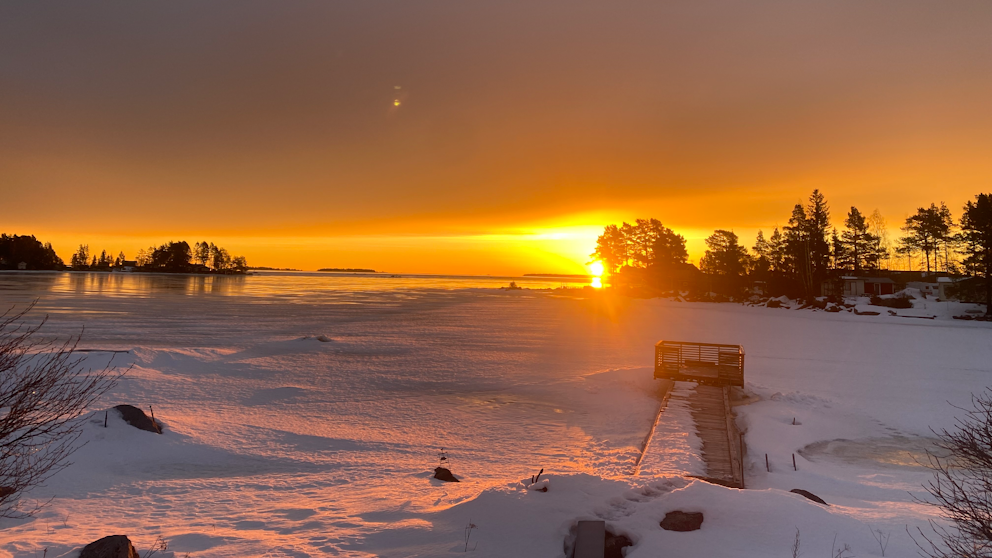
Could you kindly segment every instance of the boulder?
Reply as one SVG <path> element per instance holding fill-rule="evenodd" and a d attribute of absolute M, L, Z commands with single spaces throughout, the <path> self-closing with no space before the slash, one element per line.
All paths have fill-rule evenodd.
<path fill-rule="evenodd" d="M 825 505 L 829 505 L 823 500 L 821 498 L 810 492 L 802 489 L 793 489 L 789 491 L 792 493 L 798 494 L 812 501 Z"/>
<path fill-rule="evenodd" d="M 79 558 L 139 558 L 139 555 L 126 535 L 111 535 L 90 543 L 83 548 L 79 555 Z"/>
<path fill-rule="evenodd" d="M 660 522 L 660 526 L 666 530 L 684 532 L 698 530 L 703 522 L 705 516 L 700 512 L 692 512 L 674 511 L 666 514 L 665 518 Z"/>
<path fill-rule="evenodd" d="M 115 407 L 125 422 L 139 429 L 160 434 L 162 433 L 161 429 L 157 423 L 155 422 L 140 409 L 131 405 L 123 404 Z"/>
<path fill-rule="evenodd" d="M 437 467 L 433 478 L 443 481 L 450 482 L 460 482 L 450 471 L 449 469 L 442 467 Z"/>

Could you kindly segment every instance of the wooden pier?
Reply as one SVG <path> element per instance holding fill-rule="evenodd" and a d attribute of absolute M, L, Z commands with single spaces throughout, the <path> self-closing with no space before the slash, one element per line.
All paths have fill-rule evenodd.
<path fill-rule="evenodd" d="M 690 412 L 698 435 L 702 442 L 701 456 L 706 466 L 705 480 L 731 487 L 744 488 L 743 461 L 745 448 L 742 437 L 736 426 L 730 403 L 731 390 L 743 386 L 744 349 L 738 345 L 661 341 L 656 345 L 655 358 L 655 379 L 696 382 L 695 392 L 689 400 Z M 635 465 L 635 475 L 639 470 L 640 463 L 649 446 L 655 427 L 653 425 L 643 445 L 642 454 Z M 659 410 L 659 419 L 664 410 L 668 397 L 667 388 Z"/>

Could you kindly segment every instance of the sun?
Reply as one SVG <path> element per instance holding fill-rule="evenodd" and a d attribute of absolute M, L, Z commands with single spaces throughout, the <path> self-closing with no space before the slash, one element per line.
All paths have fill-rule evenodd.
<path fill-rule="evenodd" d="M 603 263 L 599 261 L 593 261 L 588 267 L 590 274 L 596 277 L 600 277 L 604 274 L 605 270 Z"/>

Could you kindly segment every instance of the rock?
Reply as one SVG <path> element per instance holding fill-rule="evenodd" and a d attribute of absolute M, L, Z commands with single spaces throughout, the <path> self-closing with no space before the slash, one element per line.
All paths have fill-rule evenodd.
<path fill-rule="evenodd" d="M 442 467 L 437 467 L 433 478 L 443 481 L 448 482 L 460 482 L 450 471 L 449 469 Z"/>
<path fill-rule="evenodd" d="M 705 516 L 700 512 L 692 512 L 674 511 L 666 514 L 665 518 L 660 522 L 660 526 L 666 530 L 684 532 L 698 530 L 703 522 Z"/>
<path fill-rule="evenodd" d="M 812 501 L 825 505 L 829 505 L 823 500 L 819 497 L 812 493 L 802 489 L 793 489 L 789 491 L 792 493 L 798 494 Z"/>
<path fill-rule="evenodd" d="M 781 301 L 774 299 L 770 299 L 765 305 L 769 308 L 780 308 L 782 305 Z"/>
<path fill-rule="evenodd" d="M 154 422 L 139 408 L 126 404 L 122 404 L 115 407 L 125 422 L 139 429 L 160 434 L 162 433 L 161 428 Z"/>
<path fill-rule="evenodd" d="M 126 535 L 111 535 L 90 543 L 83 548 L 79 555 L 79 558 L 139 558 L 139 555 Z"/>
<path fill-rule="evenodd" d="M 633 544 L 630 538 L 625 535 L 616 535 L 606 530 L 606 537 L 604 547 L 604 558 L 623 558 L 623 553 L 622 549 Z"/>

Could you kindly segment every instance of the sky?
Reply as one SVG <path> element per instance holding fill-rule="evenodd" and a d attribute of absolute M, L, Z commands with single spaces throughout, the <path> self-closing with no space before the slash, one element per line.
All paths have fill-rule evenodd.
<path fill-rule="evenodd" d="M 67 260 L 77 244 L 133 255 L 139 248 L 174 240 L 210 240 L 258 265 L 299 268 L 364 267 L 394 272 L 503 274 L 583 272 L 602 226 L 640 217 L 655 217 L 687 238 L 691 259 L 697 262 L 713 229 L 734 229 L 749 246 L 757 230 L 785 225 L 793 205 L 816 187 L 826 194 L 837 227 L 852 204 L 867 214 L 878 208 L 894 229 L 917 207 L 945 200 L 958 216 L 965 201 L 992 187 L 992 2 L 846 1 L 439 1 L 189 2 L 0 2 L 0 232 L 37 235 Z"/>

